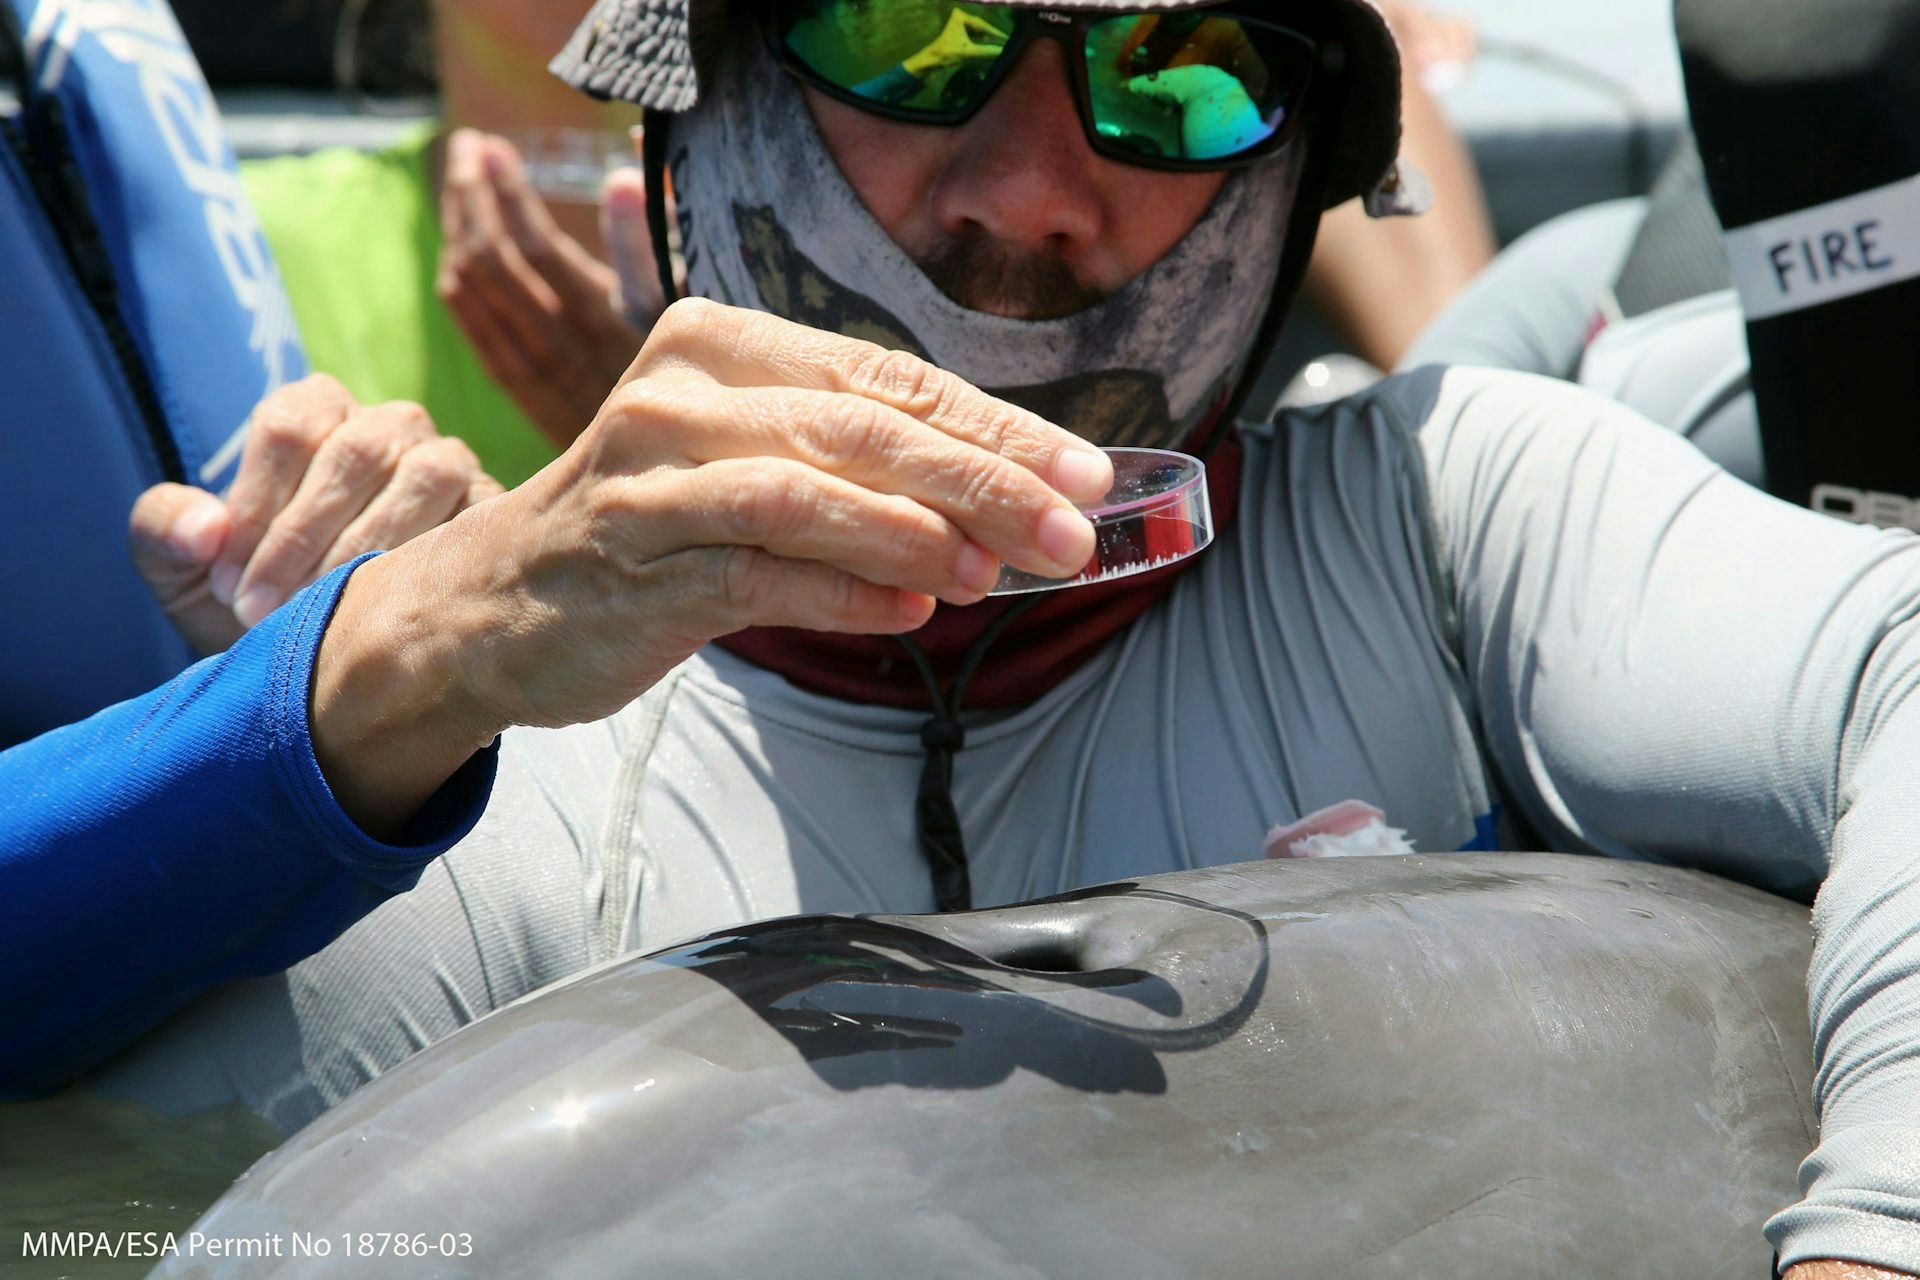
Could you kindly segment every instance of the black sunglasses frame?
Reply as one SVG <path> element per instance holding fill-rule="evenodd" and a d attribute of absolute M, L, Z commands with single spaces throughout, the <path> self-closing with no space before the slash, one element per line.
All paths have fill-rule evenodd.
<path fill-rule="evenodd" d="M 1006 6 L 1015 16 L 1013 29 L 970 105 L 953 111 L 935 112 L 874 102 L 828 80 L 808 66 L 787 47 L 779 29 L 780 0 L 772 0 L 761 6 L 761 26 L 771 53 L 786 72 L 829 97 L 880 117 L 907 123 L 946 127 L 961 125 L 973 117 L 994 94 L 1023 51 L 1037 39 L 1054 39 L 1067 47 L 1076 107 L 1089 148 L 1103 157 L 1144 168 L 1177 172 L 1218 172 L 1246 167 L 1285 148 L 1297 136 L 1308 114 L 1307 105 L 1333 44 L 1329 39 L 1246 13 L 1238 6 L 1207 7 L 1200 12 L 1235 20 L 1301 42 L 1309 52 L 1308 73 L 1286 118 L 1273 134 L 1245 150 L 1223 158 L 1202 160 L 1153 156 L 1122 147 L 1099 133 L 1093 114 L 1092 91 L 1086 72 L 1086 32 L 1095 25 L 1127 17 L 1166 16 L 1156 11 L 1064 12 L 1050 9 Z"/>

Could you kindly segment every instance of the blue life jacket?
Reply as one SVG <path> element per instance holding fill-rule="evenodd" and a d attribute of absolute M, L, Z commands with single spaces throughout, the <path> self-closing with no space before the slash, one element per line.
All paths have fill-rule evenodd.
<path fill-rule="evenodd" d="M 192 658 L 132 568 L 127 548 L 128 512 L 143 489 L 164 479 L 222 489 L 234 474 L 250 410 L 266 393 L 306 372 L 294 320 L 256 217 L 248 204 L 210 91 L 165 0 L 0 0 L 0 748 L 163 683 Z"/>

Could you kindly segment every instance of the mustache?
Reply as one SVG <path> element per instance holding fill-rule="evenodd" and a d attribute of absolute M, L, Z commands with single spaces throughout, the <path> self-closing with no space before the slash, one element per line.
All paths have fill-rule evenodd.
<path fill-rule="evenodd" d="M 966 309 L 1022 320 L 1053 320 L 1068 317 L 1105 300 L 1107 292 L 1082 282 L 1067 263 L 1055 256 L 1012 253 L 988 234 L 977 230 L 958 236 L 916 261 L 925 275 L 948 298 Z"/>

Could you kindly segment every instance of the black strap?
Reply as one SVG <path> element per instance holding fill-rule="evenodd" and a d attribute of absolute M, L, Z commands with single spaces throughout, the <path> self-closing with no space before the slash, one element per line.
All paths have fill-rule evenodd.
<path fill-rule="evenodd" d="M 923 723 L 920 737 L 926 752 L 916 803 L 916 821 L 921 849 L 929 864 L 937 907 L 941 911 L 961 911 L 971 909 L 972 895 L 962 829 L 951 792 L 954 755 L 965 746 L 964 728 L 957 720 L 937 714 Z"/>
<path fill-rule="evenodd" d="M 930 868 L 938 911 L 970 911 L 973 901 L 963 833 L 951 790 L 955 755 L 965 746 L 965 731 L 958 718 L 966 690 L 987 652 L 1011 623 L 1040 601 L 1039 592 L 1015 601 L 970 645 L 951 684 L 944 691 L 927 655 L 907 634 L 897 637 L 927 685 L 932 714 L 921 727 L 921 739 L 926 755 L 915 808 L 919 843 Z"/>
<path fill-rule="evenodd" d="M 647 215 L 664 308 L 680 298 L 674 275 L 666 203 L 667 160 L 671 114 L 654 109 L 645 109 L 642 114 L 642 159 Z"/>
<path fill-rule="evenodd" d="M 1324 44 L 1309 116 L 1300 135 L 1308 141 L 1306 160 L 1287 224 L 1275 286 L 1251 344 L 1252 359 L 1195 453 L 1204 460 L 1211 457 L 1220 444 L 1234 433 L 1266 362 L 1272 357 L 1281 332 L 1302 286 L 1320 226 L 1331 159 L 1332 126 L 1342 118 L 1346 87 L 1344 46 L 1335 41 Z M 1262 421 L 1272 418 L 1274 406 L 1263 407 Z"/>

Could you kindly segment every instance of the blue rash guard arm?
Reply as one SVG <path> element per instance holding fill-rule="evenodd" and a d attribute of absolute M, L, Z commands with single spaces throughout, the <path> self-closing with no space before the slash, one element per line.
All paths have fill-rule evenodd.
<path fill-rule="evenodd" d="M 338 807 L 315 759 L 308 729 L 308 690 L 320 641 L 348 576 L 365 556 L 312 584 L 221 655 L 200 662 L 157 690 L 0 753 L 0 1074 L 0 1096 L 23 1096 L 55 1089 L 109 1056 L 215 982 L 280 970 L 320 949 L 381 901 L 412 886 L 426 862 L 458 841 L 478 820 L 493 781 L 497 749 L 479 752 L 433 797 L 392 846 L 370 838 Z"/>
<path fill-rule="evenodd" d="M 1920 1273 L 1920 538 L 1856 527 L 1779 502 L 1729 477 L 1685 442 L 1612 403 L 1547 380 L 1458 370 L 1423 372 L 1435 404 L 1421 429 L 1409 501 L 1428 503 L 1443 601 L 1457 611 L 1460 653 L 1501 783 L 1534 827 L 1554 846 L 1701 868 L 1815 904 L 1809 995 L 1819 1142 L 1799 1171 L 1803 1198 L 1767 1223 L 1782 1264 L 1838 1258 Z"/>

